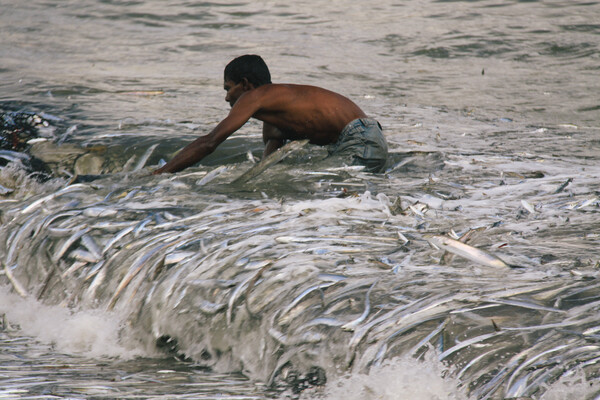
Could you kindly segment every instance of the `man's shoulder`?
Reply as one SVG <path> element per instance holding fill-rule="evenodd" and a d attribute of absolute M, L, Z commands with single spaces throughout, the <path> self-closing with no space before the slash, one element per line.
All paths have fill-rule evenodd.
<path fill-rule="evenodd" d="M 291 97 L 307 95 L 310 96 L 321 96 L 332 93 L 331 91 L 320 87 L 309 85 L 285 83 L 273 83 L 260 86 L 254 90 L 259 98 L 263 96 L 268 97 L 276 96 Z"/>

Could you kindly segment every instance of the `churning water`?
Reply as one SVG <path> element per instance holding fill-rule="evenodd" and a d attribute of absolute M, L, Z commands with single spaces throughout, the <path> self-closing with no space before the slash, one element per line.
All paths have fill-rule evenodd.
<path fill-rule="evenodd" d="M 27 132 L 36 136 L 15 153 L 2 152 L 1 189 L 0 274 L 0 398 L 126 398 L 261 399 L 277 398 L 334 399 L 594 399 L 600 394 L 600 256 L 598 164 L 600 125 L 600 3 L 592 1 L 380 1 L 374 4 L 347 1 L 243 2 L 48 0 L 0 1 L 0 114 L 11 145 Z M 392 152 L 384 174 L 372 174 L 324 160 L 324 149 L 306 146 L 247 182 L 236 181 L 261 153 L 260 124 L 251 121 L 198 166 L 173 175 L 149 176 L 151 169 L 198 135 L 208 133 L 228 111 L 222 87 L 222 69 L 233 57 L 248 53 L 261 54 L 270 66 L 274 81 L 323 86 L 348 96 L 382 124 Z M 19 123 L 34 124 L 30 131 L 14 130 Z M 97 178 L 73 183 L 75 175 Z"/>

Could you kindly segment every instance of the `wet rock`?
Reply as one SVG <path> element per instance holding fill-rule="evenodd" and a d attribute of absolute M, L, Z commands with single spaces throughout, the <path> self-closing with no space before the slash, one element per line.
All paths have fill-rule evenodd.
<path fill-rule="evenodd" d="M 29 154 L 33 155 L 48 164 L 56 164 L 64 167 L 70 165 L 72 166 L 77 158 L 87 152 L 86 149 L 70 144 L 66 144 L 58 145 L 50 141 L 46 141 L 44 142 L 34 143 L 29 150 Z"/>
<path fill-rule="evenodd" d="M 74 168 L 75 175 L 97 175 L 101 174 L 104 160 L 97 155 L 90 153 L 83 155 L 76 160 Z"/>

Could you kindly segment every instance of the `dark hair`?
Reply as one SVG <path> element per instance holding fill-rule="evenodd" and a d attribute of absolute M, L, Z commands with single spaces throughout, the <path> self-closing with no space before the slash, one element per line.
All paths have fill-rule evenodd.
<path fill-rule="evenodd" d="M 244 78 L 245 78 L 256 87 L 271 83 L 271 76 L 268 67 L 262 58 L 257 55 L 244 55 L 234 59 L 225 67 L 224 74 L 224 80 L 230 80 L 237 84 Z"/>

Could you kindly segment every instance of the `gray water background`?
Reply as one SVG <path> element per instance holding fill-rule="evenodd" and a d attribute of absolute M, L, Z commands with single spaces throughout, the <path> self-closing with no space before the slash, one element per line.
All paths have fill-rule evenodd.
<path fill-rule="evenodd" d="M 342 1 L 204 3 L 187 2 L 35 1 L 0 3 L 0 102 L 3 110 L 30 110 L 58 117 L 55 134 L 59 137 L 72 128 L 66 143 L 103 148 L 100 173 L 114 173 L 97 185 L 47 207 L 50 212 L 92 205 L 119 190 L 150 204 L 181 219 L 202 212 L 212 223 L 209 252 L 224 240 L 247 242 L 241 253 L 257 247 L 248 231 L 263 228 L 262 243 L 278 243 L 250 261 L 281 258 L 307 247 L 302 241 L 283 243 L 280 237 L 360 237 L 343 248 L 311 246 L 305 264 L 324 265 L 321 273 L 342 273 L 364 281 L 355 292 L 358 305 L 351 314 L 356 317 L 378 267 L 390 282 L 373 291 L 381 306 L 439 295 L 460 303 L 460 290 L 474 296 L 465 302 L 474 306 L 502 300 L 501 291 L 524 287 L 538 295 L 517 298 L 562 312 L 506 306 L 495 315 L 450 322 L 469 338 L 490 328 L 490 320 L 517 330 L 547 324 L 519 343 L 511 355 L 530 347 L 538 355 L 557 342 L 571 344 L 588 356 L 579 359 L 586 363 L 599 355 L 592 336 L 582 334 L 597 325 L 597 218 L 598 136 L 600 132 L 599 63 L 600 4 L 591 1 L 473 1 L 381 2 L 371 5 Z M 297 155 L 250 185 L 237 188 L 228 183 L 249 166 L 246 150 L 260 154 L 259 124 L 252 121 L 195 170 L 200 175 L 172 180 L 128 175 L 121 170 L 132 155 L 141 156 L 151 145 L 158 144 L 147 163 L 153 166 L 199 134 L 206 133 L 228 112 L 222 87 L 222 68 L 231 58 L 244 53 L 260 53 L 269 64 L 275 82 L 316 84 L 347 95 L 383 124 L 392 152 L 388 174 L 377 176 L 312 167 L 321 154 L 318 148 Z M 2 386 L 21 398 L 51 393 L 59 397 L 123 397 L 175 395 L 209 398 L 230 387 L 232 399 L 278 396 L 262 389 L 270 374 L 255 366 L 243 368 L 250 382 L 238 375 L 228 378 L 162 357 L 130 361 L 66 355 L 7 330 L 3 337 L 7 361 Z M 441 254 L 410 234 L 460 232 L 477 227 L 489 229 L 474 243 L 524 267 L 525 271 L 490 271 L 457 257 L 447 266 L 437 264 Z M 6 244 L 27 219 L 17 211 L 34 202 L 39 187 L 34 182 L 3 203 Z M 486 396 L 486 385 L 504 363 L 483 357 L 481 372 L 463 375 L 475 398 Z M 106 376 L 135 377 L 144 383 L 143 390 L 126 378 L 92 394 L 88 365 L 100 364 L 109 371 Z M 362 214 L 344 213 L 327 201 L 349 194 L 365 195 L 363 204 L 379 205 L 369 213 L 350 201 Z M 159 370 L 179 371 L 182 380 L 200 385 L 216 380 L 218 389 L 192 393 L 175 379 L 165 381 Z M 44 283 L 37 264 L 15 270 L 33 293 Z M 74 301 L 73 310 L 105 307 L 118 283 L 116 274 L 97 304 Z M 412 240 L 408 246 L 373 245 L 368 236 L 395 237 L 399 231 Z M 286 224 L 296 211 L 313 207 L 337 212 Z M 49 363 L 70 365 L 69 374 L 58 377 L 39 366 L 41 352 Z M 198 177 L 222 164 L 231 166 L 209 185 L 198 185 Z M 44 243 L 42 236 L 23 248 L 56 250 L 62 237 Z M 567 372 L 580 363 L 566 356 L 545 363 Z M 193 330 L 181 324 L 181 343 L 194 355 Z M 124 213 L 118 219 L 143 221 L 146 216 L 123 203 Z M 273 223 L 249 211 L 262 208 L 283 214 Z M 47 294 L 46 304 L 60 304 L 69 285 Z M 40 385 L 19 384 L 24 370 Z M 452 363 L 462 367 L 477 356 L 468 354 Z M 547 388 L 528 391 L 513 387 L 526 395 L 542 396 Z M 443 321 L 445 316 L 423 330 L 419 340 Z M 233 362 L 218 365 L 225 371 L 238 372 Z M 306 287 L 299 284 L 282 309 Z M 145 350 L 152 341 L 142 333 L 138 334 Z M 511 390 L 508 385 L 490 394 L 498 397 Z M 407 353 L 400 344 L 387 357 Z M 119 206 L 119 197 L 112 195 L 109 205 Z M 591 361 L 589 379 L 598 378 Z M 572 319 L 568 327 L 550 325 Z M 554 193 L 569 179 L 573 180 L 564 190 Z M 64 184 L 47 185 L 48 193 Z M 554 371 L 548 381 L 562 376 Z M 353 249 L 362 255 L 348 257 Z M 331 353 L 346 355 L 340 348 Z"/>

